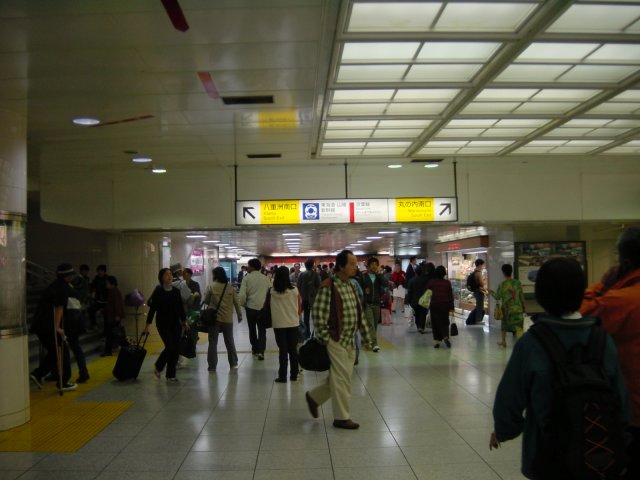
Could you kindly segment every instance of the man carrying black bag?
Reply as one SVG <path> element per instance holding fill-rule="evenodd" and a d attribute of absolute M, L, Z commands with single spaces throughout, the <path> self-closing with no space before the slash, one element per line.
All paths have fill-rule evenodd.
<path fill-rule="evenodd" d="M 313 315 L 315 327 L 315 335 L 319 342 L 326 344 L 330 360 L 329 374 L 326 381 L 305 394 L 310 414 L 317 419 L 319 415 L 317 407 L 331 398 L 334 417 L 333 427 L 352 430 L 359 428 L 359 424 L 351 420 L 350 415 L 351 380 L 355 359 L 355 347 L 354 336 L 357 329 L 361 331 L 363 343 L 372 346 L 368 328 L 363 319 L 363 309 L 357 294 L 349 279 L 357 273 L 357 259 L 350 250 L 344 250 L 336 257 L 335 276 L 324 281 L 321 286 L 313 306 Z"/>

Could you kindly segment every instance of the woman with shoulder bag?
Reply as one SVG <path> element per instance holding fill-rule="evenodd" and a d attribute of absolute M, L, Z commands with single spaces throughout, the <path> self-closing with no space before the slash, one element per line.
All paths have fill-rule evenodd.
<path fill-rule="evenodd" d="M 270 297 L 270 305 L 272 321 L 272 325 L 279 350 L 279 371 L 275 382 L 282 383 L 287 383 L 287 369 L 289 363 L 290 381 L 296 381 L 299 369 L 297 347 L 300 309 L 301 304 L 297 288 L 291 284 L 288 267 L 281 266 L 276 271 Z"/>
<path fill-rule="evenodd" d="M 179 342 L 182 330 L 181 321 L 185 331 L 190 331 L 179 290 L 172 285 L 173 279 L 170 269 L 164 267 L 159 271 L 158 278 L 160 285 L 156 287 L 148 302 L 150 308 L 147 317 L 144 334 L 148 335 L 150 325 L 157 313 L 156 326 L 165 347 L 155 362 L 154 375 L 159 378 L 166 365 L 166 380 L 170 382 L 177 382 L 176 369 L 179 353 Z"/>
<path fill-rule="evenodd" d="M 209 326 L 208 337 L 209 342 L 207 358 L 209 372 L 215 372 L 217 367 L 218 357 L 217 353 L 218 335 L 222 333 L 227 352 L 230 369 L 234 370 L 238 368 L 238 358 L 234 341 L 233 332 L 233 309 L 235 308 L 239 324 L 242 320 L 242 313 L 238 297 L 234 288 L 229 285 L 229 281 L 225 271 L 222 267 L 217 267 L 213 269 L 213 281 L 207 288 L 205 293 L 204 302 L 211 309 L 217 307 L 218 308 L 215 322 Z"/>

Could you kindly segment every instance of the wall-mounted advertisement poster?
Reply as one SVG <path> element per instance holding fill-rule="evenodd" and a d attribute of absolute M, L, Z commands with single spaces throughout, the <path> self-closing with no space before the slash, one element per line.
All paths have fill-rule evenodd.
<path fill-rule="evenodd" d="M 190 267 L 192 270 L 194 276 L 198 276 L 204 274 L 204 254 L 203 250 L 195 249 L 191 252 L 190 263 Z"/>
<path fill-rule="evenodd" d="M 547 242 L 516 242 L 514 246 L 515 248 L 515 276 L 521 283 L 525 294 L 533 294 L 536 276 L 538 270 L 544 261 L 552 258 L 563 257 L 573 258 L 581 265 L 586 275 L 587 271 L 586 256 L 586 247 L 585 242 L 581 241 L 568 242 L 551 241 Z"/>

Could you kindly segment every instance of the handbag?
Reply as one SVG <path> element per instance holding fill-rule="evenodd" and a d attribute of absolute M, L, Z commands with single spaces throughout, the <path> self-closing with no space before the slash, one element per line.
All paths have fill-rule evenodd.
<path fill-rule="evenodd" d="M 452 320 L 450 326 L 450 336 L 458 336 L 458 329 L 457 325 L 453 319 L 453 315 L 452 318 Z"/>
<path fill-rule="evenodd" d="M 299 364 L 304 370 L 320 372 L 329 370 L 330 366 L 330 361 L 326 345 L 320 343 L 316 337 L 312 335 L 299 349 L 298 356 Z"/>
<path fill-rule="evenodd" d="M 495 320 L 499 321 L 503 320 L 503 311 L 501 305 L 502 304 L 497 303 L 495 308 L 494 315 Z"/>
<path fill-rule="evenodd" d="M 192 335 L 186 332 L 182 334 L 179 343 L 179 355 L 183 356 L 190 359 L 196 357 L 196 344 Z"/>
<path fill-rule="evenodd" d="M 261 318 L 264 328 L 272 328 L 272 318 L 270 305 L 271 295 L 271 288 L 269 288 L 266 296 L 264 304 L 261 310 Z"/>
<path fill-rule="evenodd" d="M 432 295 L 432 290 L 428 289 L 427 289 L 418 300 L 418 304 L 422 307 L 426 309 L 428 309 L 429 308 Z"/>
<path fill-rule="evenodd" d="M 208 332 L 210 328 L 214 326 L 217 321 L 217 315 L 223 298 L 228 284 L 229 283 L 225 284 L 216 307 L 215 309 L 207 308 L 203 310 L 196 324 L 196 328 L 199 332 L 206 333 Z"/>

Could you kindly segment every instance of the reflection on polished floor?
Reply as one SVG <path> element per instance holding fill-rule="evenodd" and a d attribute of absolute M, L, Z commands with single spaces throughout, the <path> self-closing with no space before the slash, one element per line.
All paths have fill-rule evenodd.
<path fill-rule="evenodd" d="M 151 371 L 159 344 L 152 344 L 138 382 L 120 384 L 97 372 L 88 387 L 66 394 L 62 404 L 51 385 L 33 395 L 53 409 L 77 408 L 86 402 L 95 405 L 124 405 L 123 411 L 74 451 L 11 448 L 7 432 L 3 432 L 4 445 L 0 452 L 0 480 L 27 479 L 174 480 L 223 479 L 438 479 L 477 480 L 520 479 L 520 440 L 509 442 L 497 451 L 489 451 L 488 440 L 492 429 L 491 408 L 495 390 L 510 352 L 497 346 L 499 328 L 480 326 L 465 327 L 461 316 L 457 321 L 461 335 L 453 339 L 453 349 L 433 349 L 430 335 L 420 335 L 401 318 L 396 316 L 393 326 L 380 326 L 379 333 L 386 340 L 380 353 L 363 352 L 354 376 L 352 418 L 362 425 L 358 432 L 333 429 L 330 401 L 323 406 L 319 420 L 309 417 L 303 394 L 324 375 L 305 371 L 296 383 L 276 384 L 277 358 L 273 333 L 269 330 L 266 361 L 257 361 L 249 354 L 248 335 L 244 322 L 234 330 L 241 363 L 237 373 L 229 373 L 225 352 L 221 352 L 217 374 L 207 373 L 204 338 L 199 346 L 200 355 L 177 373 L 181 382 L 172 385 L 155 379 Z M 93 361 L 92 372 L 107 371 L 116 357 Z M 68 436 L 80 435 L 84 428 L 79 423 L 91 423 L 91 417 L 67 427 Z"/>

